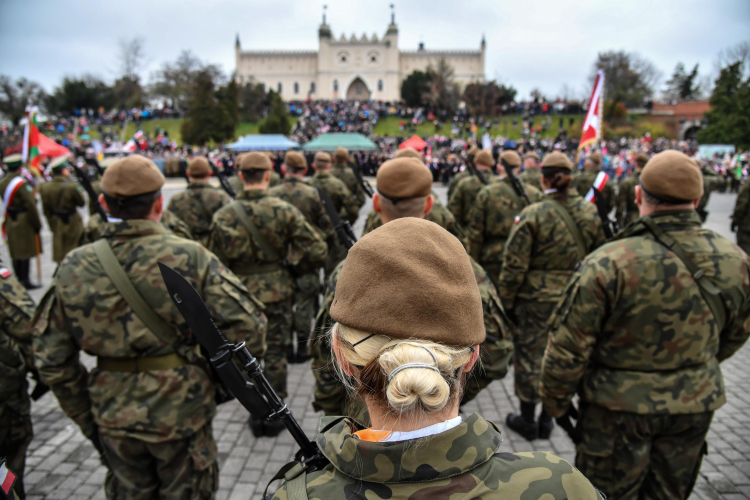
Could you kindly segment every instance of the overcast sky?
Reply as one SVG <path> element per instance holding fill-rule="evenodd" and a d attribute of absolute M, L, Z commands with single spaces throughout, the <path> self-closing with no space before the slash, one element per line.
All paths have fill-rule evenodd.
<path fill-rule="evenodd" d="M 428 49 L 478 49 L 483 32 L 487 38 L 486 77 L 517 87 L 521 99 L 537 86 L 548 96 L 557 96 L 565 83 L 578 94 L 588 93 L 586 82 L 597 52 L 615 49 L 636 51 L 654 63 L 668 78 L 678 60 L 690 67 L 699 62 L 701 74 L 714 74 L 713 61 L 719 51 L 750 38 L 750 0 L 512 0 L 475 0 L 460 3 L 453 0 L 394 1 L 401 49 L 415 50 L 421 39 Z M 151 73 L 165 61 L 174 60 L 183 49 L 191 49 L 200 59 L 220 65 L 227 74 L 234 70 L 234 38 L 239 33 L 243 49 L 318 49 L 317 31 L 324 3 L 328 4 L 328 22 L 335 36 L 368 33 L 382 37 L 390 20 L 389 1 L 322 0 L 318 2 L 295 0 L 126 0 L 0 0 L 0 74 L 33 79 L 51 91 L 65 75 L 95 74 L 111 82 L 118 74 L 117 43 L 120 38 L 144 37 L 148 62 L 140 76 L 148 82 Z"/>

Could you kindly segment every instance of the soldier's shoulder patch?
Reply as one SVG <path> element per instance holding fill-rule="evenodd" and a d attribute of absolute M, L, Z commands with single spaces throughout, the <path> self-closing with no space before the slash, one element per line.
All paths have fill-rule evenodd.
<path fill-rule="evenodd" d="M 12 273 L 8 268 L 4 267 L 0 267 L 0 278 L 5 279 L 6 279 L 12 275 Z"/>
<path fill-rule="evenodd" d="M 518 224 L 520 220 L 520 215 L 516 215 L 514 221 L 515 224 Z"/>

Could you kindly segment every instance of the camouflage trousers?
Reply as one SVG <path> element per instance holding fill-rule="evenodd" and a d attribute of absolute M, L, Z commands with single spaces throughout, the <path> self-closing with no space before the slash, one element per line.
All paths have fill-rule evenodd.
<path fill-rule="evenodd" d="M 480 391 L 489 385 L 492 381 L 504 378 L 508 371 L 510 362 L 514 351 L 513 342 L 509 339 L 502 338 L 500 339 L 488 339 L 480 346 L 481 362 L 476 364 L 469 376 L 465 387 L 463 396 L 461 401 L 461 405 L 467 403 L 476 397 Z"/>
<path fill-rule="evenodd" d="M 312 326 L 316 312 L 316 308 L 321 286 L 319 272 L 316 270 L 315 272 L 302 275 L 295 280 L 297 285 L 294 298 L 295 306 L 293 321 L 293 326 L 297 339 L 297 350 L 301 352 L 306 352 Z"/>
<path fill-rule="evenodd" d="M 100 434 L 100 438 L 109 471 L 105 480 L 105 490 L 108 500 L 148 500 L 153 499 L 170 500 L 213 500 L 218 489 L 218 480 L 217 447 L 212 435 L 212 430 L 210 422 L 191 437 L 180 440 L 157 443 L 151 443 L 132 438 L 113 437 Z"/>
<path fill-rule="evenodd" d="M 694 414 L 662 415 L 646 415 L 622 412 L 614 412 L 597 405 L 583 404 L 577 426 L 584 438 L 577 446 L 575 465 L 594 485 L 610 498 L 621 500 L 656 500 L 687 499 L 696 481 L 703 457 L 707 450 L 705 440 L 714 412 Z"/>
<path fill-rule="evenodd" d="M 7 467 L 18 476 L 14 488 L 15 493 L 23 500 L 25 497 L 25 491 L 23 482 L 27 449 L 32 440 L 33 436 L 32 424 L 30 415 L 23 415 L 13 410 L 7 406 L 3 405 L 0 408 L 0 457 L 6 458 Z"/>
<path fill-rule="evenodd" d="M 750 228 L 745 228 L 741 227 L 737 229 L 737 245 L 746 253 L 750 256 Z"/>
<path fill-rule="evenodd" d="M 514 346 L 514 378 L 516 395 L 522 402 L 533 403 L 539 402 L 539 382 L 543 358 L 547 343 L 547 322 L 553 311 L 556 304 L 552 302 L 539 302 L 518 300 L 513 308 L 517 319 L 517 333 L 513 340 Z"/>
<path fill-rule="evenodd" d="M 266 340 L 267 348 L 264 359 L 264 372 L 271 386 L 282 399 L 287 397 L 287 368 L 286 349 L 291 343 L 292 299 L 264 304 L 265 308 L 264 312 L 267 318 L 267 331 Z"/>

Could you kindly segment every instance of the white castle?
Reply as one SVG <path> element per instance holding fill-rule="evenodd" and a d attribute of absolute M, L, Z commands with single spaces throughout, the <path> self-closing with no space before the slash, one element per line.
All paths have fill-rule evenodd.
<path fill-rule="evenodd" d="M 353 34 L 349 39 L 342 34 L 339 39 L 335 39 L 323 13 L 323 23 L 319 27 L 319 49 L 315 51 L 242 50 L 238 34 L 235 45 L 236 77 L 238 84 L 254 82 L 261 83 L 268 89 L 276 90 L 286 100 L 324 99 L 373 100 L 395 101 L 400 99 L 401 82 L 414 70 L 426 70 L 429 65 L 436 67 L 440 59 L 445 59 L 454 69 L 456 82 L 462 86 L 472 82 L 483 82 L 485 77 L 484 69 L 486 44 L 483 36 L 479 50 L 425 50 L 422 42 L 415 51 L 403 51 L 398 49 L 398 30 L 393 12 L 385 35 L 379 39 L 376 33 L 369 37 L 364 34 L 358 38 Z"/>

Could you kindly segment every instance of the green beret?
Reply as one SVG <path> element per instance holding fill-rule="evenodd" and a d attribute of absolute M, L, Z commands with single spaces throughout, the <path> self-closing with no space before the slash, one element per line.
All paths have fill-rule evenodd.
<path fill-rule="evenodd" d="M 9 169 L 13 170 L 19 168 L 22 164 L 22 154 L 13 154 L 7 156 L 3 158 L 3 162 Z"/>
<path fill-rule="evenodd" d="M 51 160 L 47 167 L 51 170 L 59 170 L 63 168 L 68 166 L 68 156 L 60 156 Z"/>

